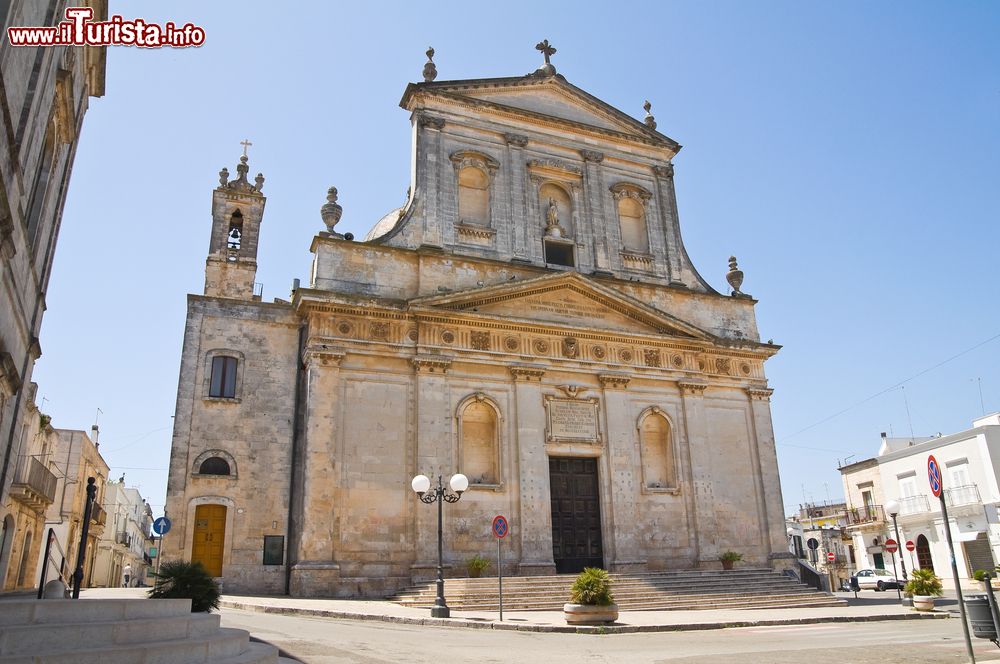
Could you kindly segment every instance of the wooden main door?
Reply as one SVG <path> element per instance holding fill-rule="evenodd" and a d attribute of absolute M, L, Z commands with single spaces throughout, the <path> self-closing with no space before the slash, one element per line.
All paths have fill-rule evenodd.
<path fill-rule="evenodd" d="M 225 505 L 216 505 L 208 504 L 196 506 L 192 553 L 192 562 L 200 562 L 213 577 L 222 577 L 222 570 L 227 509 Z"/>
<path fill-rule="evenodd" d="M 553 558 L 558 573 L 576 573 L 587 567 L 603 567 L 603 555 L 597 465 L 597 459 L 550 457 L 550 470 Z"/>

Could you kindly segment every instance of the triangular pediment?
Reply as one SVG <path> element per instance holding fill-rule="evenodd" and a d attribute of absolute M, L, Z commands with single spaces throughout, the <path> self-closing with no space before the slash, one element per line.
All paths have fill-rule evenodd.
<path fill-rule="evenodd" d="M 417 93 L 435 94 L 492 106 L 499 110 L 519 112 L 538 118 L 548 118 L 596 128 L 666 145 L 675 151 L 681 147 L 675 141 L 649 127 L 642 122 L 566 81 L 562 76 L 541 76 L 529 75 L 524 77 L 451 81 L 432 83 L 410 84 L 400 104 L 405 108 L 411 96 Z"/>
<path fill-rule="evenodd" d="M 541 323 L 567 327 L 603 330 L 635 334 L 657 334 L 688 339 L 711 340 L 711 335 L 697 327 L 574 272 L 570 272 L 462 292 L 419 298 L 409 301 L 412 308 L 474 312 L 479 315 L 496 317 L 528 323 Z"/>

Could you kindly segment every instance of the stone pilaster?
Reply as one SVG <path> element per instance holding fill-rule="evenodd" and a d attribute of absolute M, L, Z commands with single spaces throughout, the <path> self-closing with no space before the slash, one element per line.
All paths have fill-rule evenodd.
<path fill-rule="evenodd" d="M 450 404 L 446 373 L 451 364 L 451 358 L 439 355 L 420 355 L 412 360 L 415 372 L 416 446 L 416 459 L 410 477 L 422 474 L 432 479 L 432 485 L 436 485 L 438 475 L 443 475 L 446 483 L 457 470 L 457 463 L 452 457 L 452 433 Z M 437 567 L 437 506 L 420 503 L 414 496 L 414 562 L 410 571 L 415 578 L 427 578 Z M 445 508 L 445 520 L 450 515 Z"/>
<path fill-rule="evenodd" d="M 422 230 L 421 245 L 440 248 L 443 242 L 442 219 L 440 211 L 442 207 L 442 177 L 451 175 L 451 169 L 446 169 L 443 143 L 441 133 L 445 123 L 444 119 L 422 114 L 417 118 L 418 132 L 423 133 L 423 140 L 418 139 L 418 148 L 422 147 L 418 159 L 424 159 L 424 167 L 417 171 L 423 174 L 424 222 Z"/>
<path fill-rule="evenodd" d="M 681 274 L 681 257 L 682 251 L 674 181 L 674 168 L 672 162 L 665 165 L 652 167 L 655 177 L 655 194 L 657 199 L 659 215 L 657 226 L 658 232 L 662 233 L 665 241 L 665 258 L 668 271 L 667 277 L 671 283 L 682 283 Z"/>
<path fill-rule="evenodd" d="M 637 500 L 641 491 L 641 463 L 635 442 L 635 423 L 631 417 L 626 389 L 630 380 L 626 374 L 599 374 L 599 378 L 602 385 L 602 401 L 604 405 L 604 417 L 607 427 L 607 446 L 606 453 L 611 492 L 610 499 L 612 506 L 604 531 L 613 537 L 614 549 L 610 566 L 612 571 L 625 573 L 645 569 L 646 560 L 640 556 L 635 528 L 631 526 L 639 521 Z"/>
<path fill-rule="evenodd" d="M 302 440 L 302 508 L 295 560 L 291 573 L 291 594 L 295 596 L 331 596 L 340 575 L 340 566 L 336 559 L 339 536 L 336 519 L 338 511 L 337 496 L 339 485 L 337 478 L 338 460 L 336 452 L 337 439 L 336 435 L 340 373 L 340 364 L 345 354 L 343 349 L 324 346 L 310 346 L 304 351 L 302 360 L 306 370 L 304 416 Z"/>
<path fill-rule="evenodd" d="M 545 415 L 541 391 L 541 379 L 544 374 L 544 367 L 519 365 L 509 368 L 514 384 L 516 434 L 515 441 L 519 472 L 518 482 L 520 490 L 519 503 L 520 513 L 516 530 L 521 540 L 521 558 L 517 572 L 522 575 L 555 574 L 552 544 L 552 529 L 550 504 L 551 496 L 548 459 L 544 447 L 544 430 Z"/>
<path fill-rule="evenodd" d="M 583 185 L 587 206 L 586 215 L 588 231 L 593 239 L 592 243 L 594 255 L 593 262 L 595 271 L 602 272 L 611 272 L 611 266 L 605 226 L 606 218 L 604 206 L 605 190 L 603 186 L 603 181 L 601 163 L 605 157 L 602 153 L 590 150 L 580 150 L 584 163 Z"/>
<path fill-rule="evenodd" d="M 510 220 L 507 226 L 512 231 L 511 244 L 511 252 L 514 260 L 529 262 L 530 258 L 527 241 L 529 207 L 527 199 L 530 189 L 525 166 L 525 158 L 524 149 L 529 141 L 527 137 L 515 134 L 504 134 L 508 150 L 507 169 Z"/>
<path fill-rule="evenodd" d="M 746 389 L 752 418 L 752 442 L 759 465 L 757 476 L 759 494 L 762 498 L 762 528 L 764 539 L 762 543 L 768 551 L 772 560 L 785 558 L 782 554 L 787 553 L 787 539 L 783 515 L 783 505 L 769 401 L 773 390 L 760 387 L 752 387 Z"/>
<path fill-rule="evenodd" d="M 716 516 L 712 470 L 712 452 L 707 430 L 704 395 L 708 383 L 697 381 L 679 381 L 678 385 L 682 395 L 682 404 L 686 438 L 689 454 L 690 467 L 688 471 L 692 484 L 688 509 L 693 510 L 695 525 L 697 558 L 695 562 L 700 566 L 715 568 L 718 563 L 717 521 Z"/>

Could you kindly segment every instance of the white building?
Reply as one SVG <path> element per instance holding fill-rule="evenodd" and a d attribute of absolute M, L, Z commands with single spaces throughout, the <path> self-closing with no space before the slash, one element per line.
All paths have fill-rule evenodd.
<path fill-rule="evenodd" d="M 886 538 L 896 539 L 890 511 L 883 507 L 898 501 L 897 522 L 903 562 L 908 570 L 931 567 L 942 578 L 946 587 L 953 587 L 950 558 L 939 499 L 933 496 L 928 481 L 927 460 L 932 454 L 940 466 L 959 576 L 964 586 L 976 569 L 991 569 L 1000 558 L 1000 521 L 996 515 L 1000 501 L 1000 412 L 974 420 L 972 429 L 949 435 L 930 438 L 896 439 L 884 437 L 877 457 L 841 468 L 847 500 L 851 532 L 859 568 L 867 566 L 891 569 L 892 558 L 883 550 Z M 907 540 L 915 543 L 915 552 L 907 552 L 904 547 Z"/>
<path fill-rule="evenodd" d="M 149 564 L 148 551 L 151 544 L 150 534 L 152 519 L 151 510 L 136 487 L 125 487 L 123 476 L 118 482 L 108 482 L 105 497 L 105 506 L 110 527 L 105 530 L 99 542 L 94 572 L 94 586 L 117 587 L 123 584 L 123 570 L 127 564 L 131 570 L 131 587 L 145 582 Z"/>

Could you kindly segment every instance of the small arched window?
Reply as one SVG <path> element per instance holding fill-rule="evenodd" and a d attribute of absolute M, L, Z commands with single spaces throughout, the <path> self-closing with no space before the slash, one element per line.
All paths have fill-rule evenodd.
<path fill-rule="evenodd" d="M 646 412 L 644 416 L 640 416 L 638 427 L 644 486 L 651 489 L 672 489 L 677 487 L 669 421 L 657 407 Z"/>
<path fill-rule="evenodd" d="M 460 169 L 458 174 L 459 194 L 459 219 L 461 223 L 484 226 L 488 226 L 490 222 L 489 213 L 489 176 L 483 170 L 476 166 L 465 166 Z"/>
<path fill-rule="evenodd" d="M 231 474 L 230 464 L 225 459 L 216 456 L 205 459 L 201 464 L 199 468 L 199 474 L 206 475 L 210 475 L 227 476 Z"/>
<path fill-rule="evenodd" d="M 500 485 L 499 458 L 499 438 L 498 413 L 494 406 L 480 395 L 476 395 L 460 407 L 459 424 L 461 455 L 461 470 L 469 479 L 471 485 Z"/>

